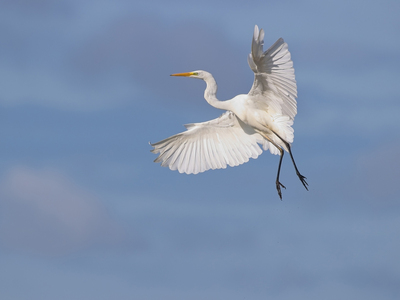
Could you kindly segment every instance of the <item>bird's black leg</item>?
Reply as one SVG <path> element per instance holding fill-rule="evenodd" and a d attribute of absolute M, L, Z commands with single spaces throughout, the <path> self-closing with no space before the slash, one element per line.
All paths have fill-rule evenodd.
<path fill-rule="evenodd" d="M 282 201 L 282 197 L 281 188 L 282 187 L 286 189 L 286 188 L 282 183 L 281 184 L 279 180 L 280 174 L 281 166 L 284 154 L 284 153 L 283 149 L 279 147 L 278 149 L 280 150 L 280 158 L 278 168 L 276 182 L 276 188 L 279 196 Z"/>
<path fill-rule="evenodd" d="M 270 138 L 265 134 L 262 132 L 258 132 L 263 136 L 273 145 L 280 151 L 280 157 L 277 174 L 276 181 L 276 188 L 279 196 L 282 201 L 282 198 L 281 187 L 286 189 L 286 188 L 279 180 L 281 167 L 284 154 L 284 150 L 279 146 Z"/>
<path fill-rule="evenodd" d="M 300 173 L 297 167 L 293 156 L 291 150 L 291 146 L 288 144 L 287 144 L 289 152 L 290 155 L 295 169 L 296 173 L 303 185 L 306 189 L 307 191 L 308 189 L 308 183 L 306 181 L 306 177 L 300 174 Z"/>
<path fill-rule="evenodd" d="M 306 181 L 306 177 L 300 174 L 300 173 L 297 167 L 293 156 L 291 151 L 291 147 L 289 143 L 288 143 L 283 139 L 276 133 L 274 132 L 275 135 L 283 142 L 284 142 L 287 148 L 294 166 L 296 173 L 303 185 L 306 189 L 307 191 L 308 189 L 308 184 Z M 278 171 L 278 177 L 279 175 L 279 169 Z M 283 151 L 282 149 L 282 151 L 281 154 Z"/>

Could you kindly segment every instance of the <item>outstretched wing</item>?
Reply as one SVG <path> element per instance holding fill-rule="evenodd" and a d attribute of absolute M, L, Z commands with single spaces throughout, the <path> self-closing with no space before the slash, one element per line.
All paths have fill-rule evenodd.
<path fill-rule="evenodd" d="M 294 71 L 293 64 L 289 50 L 287 45 L 282 38 L 278 39 L 267 51 L 263 52 L 264 37 L 264 33 L 263 29 L 259 30 L 256 24 L 254 31 L 251 52 L 248 57 L 248 61 L 250 68 L 255 72 L 255 77 L 253 85 L 248 95 L 256 104 L 264 109 L 268 110 L 269 114 L 273 116 L 283 116 L 287 118 L 291 121 L 291 125 L 297 112 L 297 104 L 295 99 L 297 96 L 297 88 Z"/>
<path fill-rule="evenodd" d="M 154 148 L 151 152 L 160 154 L 154 162 L 161 162 L 161 166 L 168 167 L 172 170 L 178 170 L 180 173 L 195 174 L 211 169 L 217 169 L 224 168 L 228 165 L 232 167 L 245 163 L 251 158 L 256 158 L 263 152 L 256 142 L 263 142 L 263 138 L 250 127 L 239 120 L 234 113 L 227 111 L 218 118 L 207 122 L 190 124 L 186 125 L 187 131 L 175 135 L 156 143 L 151 144 Z"/>

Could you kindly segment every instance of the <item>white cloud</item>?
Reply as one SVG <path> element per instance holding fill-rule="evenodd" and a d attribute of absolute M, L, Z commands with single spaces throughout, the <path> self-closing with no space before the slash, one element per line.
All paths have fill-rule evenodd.
<path fill-rule="evenodd" d="M 51 68 L 36 67 L 27 69 L 13 68 L 3 64 L 2 72 L 0 70 L 0 79 L 4 84 L 1 94 L 1 102 L 6 105 L 13 105 L 35 103 L 43 106 L 54 107 L 70 110 L 80 110 L 78 111 L 105 109 L 122 103 L 134 97 L 136 93 L 136 90 L 133 83 L 128 84 L 125 77 L 120 73 L 100 78 L 96 84 L 87 83 L 83 86 L 74 80 L 71 80 L 67 74 L 61 70 L 54 70 Z"/>
<path fill-rule="evenodd" d="M 59 172 L 49 169 L 35 170 L 24 167 L 14 167 L 8 171 L 0 185 L 1 207 L 0 242 L 6 248 L 17 249 L 30 252 L 53 254 L 65 253 L 89 246 L 96 243 L 109 243 L 121 237 L 121 231 L 108 215 L 105 209 L 95 196 L 79 187 Z"/>

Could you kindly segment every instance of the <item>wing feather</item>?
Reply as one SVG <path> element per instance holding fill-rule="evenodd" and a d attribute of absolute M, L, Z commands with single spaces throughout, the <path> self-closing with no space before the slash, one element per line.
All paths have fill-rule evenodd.
<path fill-rule="evenodd" d="M 287 43 L 281 38 L 276 41 L 269 49 L 263 52 L 264 38 L 264 33 L 263 29 L 259 30 L 257 26 L 255 26 L 252 44 L 252 48 L 248 58 L 249 65 L 255 74 L 254 82 L 248 96 L 267 109 L 271 115 L 278 115 L 288 116 L 292 121 L 297 113 L 297 104 L 296 100 L 297 94 L 297 88 L 293 65 Z"/>
<path fill-rule="evenodd" d="M 168 167 L 172 170 L 178 170 L 180 173 L 195 174 L 211 169 L 219 169 L 224 168 L 228 165 L 232 167 L 245 163 L 251 158 L 256 158 L 263 152 L 257 142 L 263 138 L 250 127 L 239 120 L 234 113 L 228 111 L 216 119 L 207 122 L 190 124 L 186 125 L 187 131 L 175 135 L 156 143 L 151 144 L 154 148 L 151 152 L 160 154 L 154 162 L 161 162 L 161 166 Z"/>

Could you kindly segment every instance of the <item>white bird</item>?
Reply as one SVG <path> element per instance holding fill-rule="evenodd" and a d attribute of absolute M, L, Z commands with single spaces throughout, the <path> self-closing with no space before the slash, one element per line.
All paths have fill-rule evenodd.
<path fill-rule="evenodd" d="M 217 88 L 216 81 L 210 73 L 201 70 L 184 73 L 173 74 L 170 76 L 180 76 L 203 79 L 206 83 L 206 88 L 204 94 L 206 101 L 213 107 L 227 111 L 218 118 L 207 122 L 184 125 L 188 130 L 172 136 L 159 142 L 151 144 L 154 148 L 152 152 L 160 155 L 154 160 L 165 167 L 187 174 L 195 174 L 212 169 L 216 169 L 237 166 L 246 162 L 251 158 L 257 158 L 262 152 L 259 143 L 265 151 L 269 149 L 272 154 L 280 154 L 276 182 L 276 187 L 279 196 L 282 200 L 281 187 L 286 188 L 279 180 L 281 165 L 285 150 L 290 154 L 296 173 L 304 186 L 308 191 L 306 179 L 298 170 L 291 151 L 291 144 L 294 138 L 292 126 L 297 110 L 297 87 L 295 79 L 293 64 L 287 43 L 280 37 L 267 51 L 263 52 L 264 29 L 259 30 L 257 24 L 254 29 L 251 52 L 248 56 L 248 63 L 255 75 L 253 86 L 247 95 L 243 94 L 236 96 L 230 100 L 220 101 L 216 98 Z"/>

